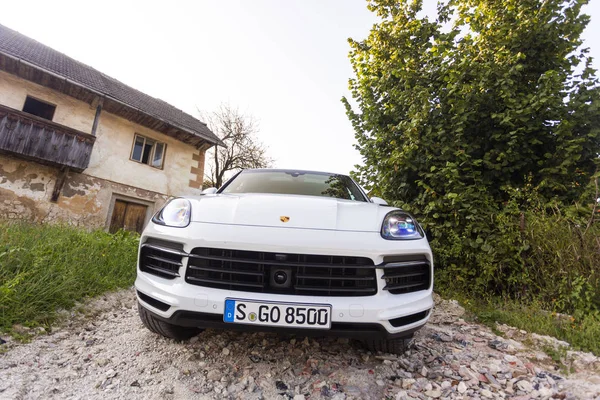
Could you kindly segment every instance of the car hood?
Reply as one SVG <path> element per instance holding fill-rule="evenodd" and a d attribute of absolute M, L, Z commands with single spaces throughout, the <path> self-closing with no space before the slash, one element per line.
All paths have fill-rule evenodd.
<path fill-rule="evenodd" d="M 196 222 L 288 228 L 318 229 L 350 231 L 380 232 L 383 217 L 394 208 L 386 207 L 371 203 L 343 200 L 325 197 L 269 194 L 217 194 L 188 198 L 192 204 L 192 212 L 191 221 Z"/>

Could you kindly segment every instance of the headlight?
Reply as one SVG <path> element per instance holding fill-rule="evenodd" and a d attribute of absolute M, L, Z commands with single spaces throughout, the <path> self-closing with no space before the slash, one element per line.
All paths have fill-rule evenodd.
<path fill-rule="evenodd" d="M 401 240 L 420 239 L 424 237 L 421 227 L 413 217 L 404 211 L 396 210 L 387 214 L 383 222 L 381 230 L 381 235 L 384 239 L 393 240 Z"/>
<path fill-rule="evenodd" d="M 181 198 L 176 198 L 171 200 L 170 200 L 152 220 L 154 223 L 172 227 L 186 227 L 190 224 L 191 208 L 191 204 L 188 200 Z"/>

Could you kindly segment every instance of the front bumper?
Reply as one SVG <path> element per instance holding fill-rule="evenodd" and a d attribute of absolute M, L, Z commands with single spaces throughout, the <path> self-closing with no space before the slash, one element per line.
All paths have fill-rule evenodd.
<path fill-rule="evenodd" d="M 273 302 L 330 304 L 332 308 L 332 329 L 328 331 L 301 329 L 302 334 L 332 335 L 371 338 L 390 338 L 408 336 L 427 322 L 433 304 L 431 287 L 427 290 L 403 294 L 392 294 L 382 289 L 385 284 L 381 268 L 376 270 L 378 285 L 377 294 L 371 296 L 349 297 L 307 296 L 235 291 L 192 285 L 185 282 L 184 271 L 177 279 L 166 279 L 140 271 L 139 266 L 135 284 L 140 304 L 160 319 L 176 325 L 231 329 L 294 332 L 291 328 L 271 328 L 262 326 L 233 324 L 223 322 L 225 298 L 233 298 Z M 150 223 L 141 239 L 142 245 L 149 237 L 183 244 L 183 251 L 188 253 L 197 247 L 208 247 L 243 250 L 366 257 L 371 258 L 376 265 L 381 264 L 385 256 L 399 256 L 415 254 L 425 255 L 432 264 L 432 257 L 427 240 L 401 241 L 386 241 L 376 232 L 348 232 L 283 228 L 238 226 L 200 223 L 191 223 L 188 228 L 183 229 L 160 226 Z M 182 270 L 187 267 L 184 259 Z"/>

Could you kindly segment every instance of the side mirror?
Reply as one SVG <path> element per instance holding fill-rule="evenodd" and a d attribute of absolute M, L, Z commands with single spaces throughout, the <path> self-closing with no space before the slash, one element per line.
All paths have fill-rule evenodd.
<path fill-rule="evenodd" d="M 387 206 L 388 204 L 384 199 L 377 197 L 373 197 L 372 196 L 371 201 L 376 204 L 381 205 Z"/>
<path fill-rule="evenodd" d="M 202 192 L 202 194 L 215 194 L 217 192 L 217 188 L 212 187 L 210 188 L 204 189 Z"/>

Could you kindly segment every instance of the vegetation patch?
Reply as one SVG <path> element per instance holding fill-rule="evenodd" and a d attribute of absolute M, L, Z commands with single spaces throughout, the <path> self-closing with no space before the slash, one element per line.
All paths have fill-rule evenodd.
<path fill-rule="evenodd" d="M 451 278 L 464 272 L 459 268 L 449 267 L 436 270 L 436 289 L 445 297 L 456 298 L 483 323 L 493 328 L 496 322 L 505 324 L 536 333 L 551 336 L 570 343 L 574 348 L 600 355 L 600 295 L 600 225 L 592 219 L 578 218 L 579 209 L 574 206 L 546 211 L 544 207 L 533 208 L 522 216 L 520 228 L 515 218 L 513 222 L 515 235 L 506 237 L 506 249 L 509 242 L 518 243 L 515 252 L 518 256 L 521 273 L 517 276 L 504 277 L 502 291 L 488 281 L 480 286 L 476 278 L 463 275 L 461 279 Z M 490 270 L 502 275 L 502 264 L 490 264 Z M 489 253 L 482 252 L 481 257 L 487 257 Z M 511 224 L 510 219 L 505 219 L 505 224 Z M 472 285 L 468 289 L 469 279 Z M 500 215 L 506 217 L 506 212 Z"/>
<path fill-rule="evenodd" d="M 446 293 L 445 295 L 459 300 L 468 312 L 472 314 L 477 321 L 491 328 L 496 333 L 502 335 L 496 328 L 497 324 L 504 324 L 533 333 L 550 336 L 569 343 L 573 350 L 589 351 L 600 357 L 600 343 L 598 339 L 600 335 L 600 312 L 591 312 L 577 318 L 573 316 L 546 311 L 537 301 L 527 304 L 512 300 L 502 299 L 474 300 L 456 293 Z M 558 363 L 562 359 L 564 363 L 566 348 L 554 348 L 546 345 L 542 350 Z"/>
<path fill-rule="evenodd" d="M 110 234 L 103 231 L 87 231 L 67 226 L 37 225 L 22 223 L 0 222 L 0 331 L 12 331 L 14 326 L 32 327 L 39 326 L 49 326 L 56 317 L 56 312 L 60 309 L 69 309 L 81 300 L 107 292 L 131 286 L 135 280 L 137 249 L 139 238 L 138 234 L 121 231 L 115 234 Z"/>

